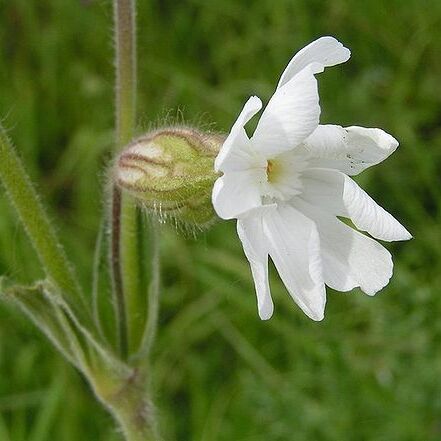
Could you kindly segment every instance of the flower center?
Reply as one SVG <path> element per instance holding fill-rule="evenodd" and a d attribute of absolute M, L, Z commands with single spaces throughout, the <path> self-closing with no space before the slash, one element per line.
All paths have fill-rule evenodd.
<path fill-rule="evenodd" d="M 267 180 L 268 182 L 273 183 L 276 181 L 278 173 L 279 175 L 280 173 L 280 164 L 276 161 L 271 159 L 267 161 L 267 169 L 266 167 Z"/>
<path fill-rule="evenodd" d="M 294 153 L 290 152 L 280 155 L 275 158 L 268 159 L 265 170 L 266 177 L 266 181 L 262 183 L 261 191 L 264 196 L 280 200 L 286 200 L 297 194 L 301 193 L 302 184 L 301 181 L 301 172 L 306 166 L 306 161 Z"/>

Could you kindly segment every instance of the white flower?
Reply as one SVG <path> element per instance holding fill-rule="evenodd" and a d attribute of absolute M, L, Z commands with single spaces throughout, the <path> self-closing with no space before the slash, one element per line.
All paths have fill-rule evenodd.
<path fill-rule="evenodd" d="M 323 320 L 326 300 L 325 285 L 340 291 L 348 291 L 359 286 L 367 295 L 373 295 L 387 284 L 392 274 L 393 265 L 390 253 L 379 243 L 342 222 L 337 216 L 350 219 L 355 227 L 370 234 L 374 238 L 386 241 L 407 240 L 412 236 L 396 219 L 382 208 L 349 177 L 383 161 L 396 150 L 398 143 L 392 136 L 379 129 L 353 126 L 345 128 L 335 125 L 319 125 L 320 105 L 315 75 L 326 68 L 349 60 L 350 51 L 332 37 L 322 37 L 308 45 L 294 56 L 283 73 L 276 90 L 262 114 L 252 138 L 247 137 L 244 126 L 262 107 L 262 101 L 255 95 L 248 100 L 223 145 L 215 163 L 215 169 L 224 173 L 215 183 L 212 198 L 216 212 L 223 219 L 238 219 L 237 230 L 251 267 L 256 289 L 259 313 L 261 319 L 269 319 L 273 312 L 268 276 L 268 255 L 272 259 L 282 280 L 293 299 L 308 316 L 315 320 Z"/>

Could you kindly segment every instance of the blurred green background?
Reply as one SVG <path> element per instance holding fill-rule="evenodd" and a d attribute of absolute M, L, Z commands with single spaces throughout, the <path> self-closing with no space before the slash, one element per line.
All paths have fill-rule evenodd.
<path fill-rule="evenodd" d="M 334 35 L 353 51 L 350 62 L 319 75 L 323 122 L 384 128 L 400 140 L 401 147 L 388 161 L 357 178 L 374 198 L 400 219 L 416 237 L 411 242 L 387 245 L 395 257 L 395 275 L 388 287 L 373 299 L 356 292 L 345 294 L 329 292 L 326 318 L 321 324 L 310 321 L 291 301 L 274 271 L 272 284 L 277 312 L 269 323 L 258 320 L 251 276 L 232 222 L 223 222 L 194 239 L 170 229 L 164 234 L 164 260 L 161 326 L 155 352 L 154 370 L 161 426 L 166 440 L 228 441 L 428 441 L 441 439 L 441 232 L 440 223 L 441 181 L 441 4 L 440 0 L 331 0 L 260 0 L 256 2 L 232 0 L 139 0 L 139 132 L 166 121 L 185 121 L 227 132 L 246 98 L 253 93 L 268 100 L 282 70 L 294 52 L 321 35 Z M 92 251 L 102 209 L 102 188 L 113 137 L 113 74 L 112 13 L 110 0 L 0 0 L 0 113 L 28 169 L 40 189 L 85 285 L 89 287 Z M 4 304 L 0 306 L 0 441 L 41 441 L 116 440 L 120 438 L 109 416 L 95 402 L 84 380 L 56 354 L 39 332 L 19 312 Z M 0 195 L 0 272 L 24 282 L 41 276 L 36 258 L 2 191 Z"/>

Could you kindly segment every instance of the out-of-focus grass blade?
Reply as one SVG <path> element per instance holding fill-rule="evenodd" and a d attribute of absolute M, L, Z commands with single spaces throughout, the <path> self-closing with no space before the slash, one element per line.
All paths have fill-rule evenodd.
<path fill-rule="evenodd" d="M 0 439 L 3 441 L 12 441 L 12 439 L 10 433 L 6 424 L 4 418 L 0 412 Z"/>
<path fill-rule="evenodd" d="M 47 391 L 44 398 L 41 403 L 33 427 L 28 436 L 27 441 L 45 441 L 49 440 L 52 427 L 58 412 L 62 410 L 63 400 L 64 380 L 61 376 L 54 379 L 54 380 Z"/>

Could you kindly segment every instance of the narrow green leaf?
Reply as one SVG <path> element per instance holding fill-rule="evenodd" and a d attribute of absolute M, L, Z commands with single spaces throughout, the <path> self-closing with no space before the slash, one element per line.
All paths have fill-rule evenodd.
<path fill-rule="evenodd" d="M 31 287 L 21 286 L 17 286 L 5 287 L 5 280 L 1 278 L 0 293 L 0 297 L 18 306 L 46 336 L 66 359 L 72 364 L 81 370 L 81 366 L 79 365 L 68 338 L 55 313 L 53 307 L 44 295 L 42 286 L 38 283 Z"/>
<path fill-rule="evenodd" d="M 93 264 L 92 285 L 92 310 L 94 323 L 99 335 L 103 340 L 113 342 L 116 346 L 116 339 L 115 330 L 116 326 L 113 307 L 109 300 L 111 295 L 111 284 L 110 275 L 108 270 L 109 240 L 106 230 L 108 227 L 106 214 L 102 219 L 98 234 L 96 239 Z"/>
<path fill-rule="evenodd" d="M 48 278 L 64 293 L 70 297 L 81 308 L 85 309 L 85 303 L 80 286 L 72 267 L 69 262 L 39 198 L 37 193 L 28 176 L 22 163 L 4 129 L 0 123 L 0 177 L 26 231 L 37 253 Z"/>

